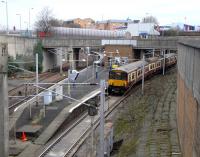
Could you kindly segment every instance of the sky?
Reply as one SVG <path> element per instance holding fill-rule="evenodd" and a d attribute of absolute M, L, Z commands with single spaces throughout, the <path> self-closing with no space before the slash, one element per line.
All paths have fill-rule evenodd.
<path fill-rule="evenodd" d="M 160 25 L 163 25 L 175 23 L 185 23 L 195 25 L 200 25 L 200 17 L 199 19 L 200 11 L 199 6 L 200 0 L 7 0 L 9 28 L 12 29 L 14 25 L 19 30 L 20 22 L 20 16 L 15 14 L 21 14 L 21 23 L 22 29 L 26 29 L 29 21 L 29 10 L 30 8 L 31 25 L 33 29 L 34 23 L 37 19 L 39 12 L 45 7 L 49 7 L 52 11 L 54 16 L 59 19 L 64 20 L 76 18 L 86 18 L 90 17 L 96 21 L 98 20 L 117 19 L 125 19 L 129 18 L 133 20 L 141 20 L 143 17 L 151 15 L 156 17 Z M 0 1 L 0 28 L 6 28 L 6 5 Z"/>

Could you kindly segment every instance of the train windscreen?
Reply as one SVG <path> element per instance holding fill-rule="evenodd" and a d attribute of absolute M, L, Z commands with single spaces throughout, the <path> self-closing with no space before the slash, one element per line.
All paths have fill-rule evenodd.
<path fill-rule="evenodd" d="M 121 72 L 111 71 L 109 74 L 109 79 L 120 80 L 127 80 L 127 74 L 125 72 Z"/>

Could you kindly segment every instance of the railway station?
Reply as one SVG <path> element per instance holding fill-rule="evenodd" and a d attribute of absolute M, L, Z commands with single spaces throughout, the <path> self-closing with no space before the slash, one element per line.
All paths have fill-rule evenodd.
<path fill-rule="evenodd" d="M 115 19 L 104 20 L 105 13 L 101 12 L 102 20 L 89 18 L 57 19 L 48 8 L 44 8 L 36 19 L 36 5 L 31 3 L 34 7 L 29 6 L 27 17 L 20 13 L 14 13 L 19 19 L 19 28 L 12 16 L 14 3 L 9 0 L 0 1 L 0 8 L 5 6 L 5 17 L 1 15 L 3 10 L 0 9 L 0 16 L 4 21 L 0 20 L 0 151 L 0 157 L 125 157 L 200 157 L 200 119 L 199 115 L 200 93 L 200 70 L 199 66 L 200 60 L 200 39 L 199 26 L 188 25 L 186 18 L 183 24 L 162 26 L 154 16 L 149 13 L 141 20 L 125 18 L 121 15 L 125 20 Z M 91 4 L 87 6 L 80 4 L 81 8 L 77 7 L 76 11 L 80 10 L 84 16 L 85 12 L 92 11 L 86 16 L 94 14 L 100 10 L 101 3 L 96 2 L 95 6 Z M 64 14 L 72 15 L 66 12 L 72 8 L 70 4 L 63 1 L 54 7 Z M 125 2 L 115 14 L 122 14 L 124 6 L 131 11 Z M 23 22 L 27 25 L 25 29 L 21 21 L 28 17 L 28 21 Z M 43 6 L 43 2 L 35 0 L 34 2 Z M 61 4 L 65 4 L 68 8 L 62 9 Z M 162 13 L 157 13 L 158 17 L 162 17 Z M 137 12 L 133 9 L 134 17 Z M 109 4 L 105 4 L 105 11 Z M 14 24 L 12 30 L 10 24 Z M 74 9 L 71 14 L 75 15 Z M 163 7 L 158 8 L 155 13 Z M 146 6 L 146 2 L 142 6 Z"/>

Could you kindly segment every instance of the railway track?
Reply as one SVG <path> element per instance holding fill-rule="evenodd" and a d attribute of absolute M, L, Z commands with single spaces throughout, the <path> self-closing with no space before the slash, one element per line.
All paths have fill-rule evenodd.
<path fill-rule="evenodd" d="M 85 114 L 82 116 L 74 123 L 67 129 L 57 138 L 43 150 L 43 152 L 37 157 L 45 157 L 55 145 L 59 143 L 62 139 L 63 138 L 74 128 L 84 119 L 87 117 L 87 114 Z M 68 152 L 70 151 L 69 149 Z"/>
<path fill-rule="evenodd" d="M 9 110 L 11 110 L 21 104 L 32 98 L 36 93 L 36 88 L 32 85 L 23 84 L 9 91 L 9 96 L 14 96 L 10 98 L 9 99 Z M 40 78 L 40 82 L 57 82 L 61 81 L 64 77 L 61 77 L 60 74 L 50 73 L 44 73 Z M 52 85 L 44 85 L 41 87 L 47 88 Z M 39 92 L 43 91 L 41 90 L 43 89 L 39 89 Z M 18 96 L 21 96 L 21 99 L 18 98 Z M 17 96 L 16 98 L 14 97 Z"/>
<path fill-rule="evenodd" d="M 59 157 L 72 157 L 76 152 L 81 145 L 86 139 L 90 133 L 91 127 L 92 126 L 88 125 L 88 121 L 90 121 L 88 114 L 86 114 L 78 120 L 69 128 L 57 138 L 49 145 L 44 150 L 39 156 L 40 157 L 45 157 L 50 156 L 52 155 L 55 148 L 53 148 L 58 146 L 56 145 L 62 145 L 63 141 L 66 141 L 63 139 L 67 139 L 71 131 L 72 133 L 74 128 L 75 130 L 77 126 L 78 125 L 82 125 L 86 128 L 85 129 L 78 138 L 71 143 L 70 144 L 67 148 L 65 146 L 65 151 L 61 154 L 63 155 L 56 155 Z M 125 95 L 124 95 L 110 108 L 105 113 L 105 118 L 109 116 L 118 105 L 120 104 L 128 97 L 131 90 L 128 90 Z M 99 124 L 100 117 L 99 116 L 95 118 L 94 124 L 94 128 L 97 128 Z M 135 88 L 139 88 L 139 85 L 138 87 Z M 84 121 L 86 122 L 83 122 Z M 81 124 L 82 123 L 84 124 Z"/>
<path fill-rule="evenodd" d="M 82 144 L 86 139 L 90 133 L 91 129 L 91 126 L 89 125 L 76 140 L 71 143 L 69 147 L 68 147 L 64 150 L 63 151 L 61 155 L 53 154 L 56 155 L 59 157 L 73 157 L 74 155 L 78 150 Z M 76 122 L 60 136 L 53 141 L 40 155 L 39 157 L 43 157 L 50 156 L 52 155 L 54 151 L 54 147 L 56 147 L 56 145 L 62 145 L 62 143 L 61 141 L 66 138 L 73 129 L 85 119 L 88 120 L 87 117 L 90 117 L 86 114 L 82 117 Z M 133 90 L 137 90 L 142 87 L 140 83 L 136 83 L 138 84 L 133 84 L 126 92 L 126 93 L 117 100 L 105 113 L 105 118 L 107 118 L 119 105 L 124 103 L 125 102 L 126 102 L 127 97 L 129 97 L 133 91 Z M 100 117 L 98 117 L 94 122 L 94 128 L 97 128 L 99 124 Z M 169 72 L 174 69 L 174 67 L 170 69 L 167 71 Z M 49 152 L 50 154 L 50 155 L 48 154 Z"/>

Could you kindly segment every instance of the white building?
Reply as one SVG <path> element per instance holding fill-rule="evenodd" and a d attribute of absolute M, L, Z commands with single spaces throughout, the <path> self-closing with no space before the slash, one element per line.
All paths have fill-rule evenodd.
<path fill-rule="evenodd" d="M 127 29 L 125 30 L 131 33 L 131 36 L 140 36 L 144 38 L 148 38 L 148 36 L 156 35 L 160 35 L 160 34 L 156 29 L 156 27 L 154 23 L 129 23 Z"/>

